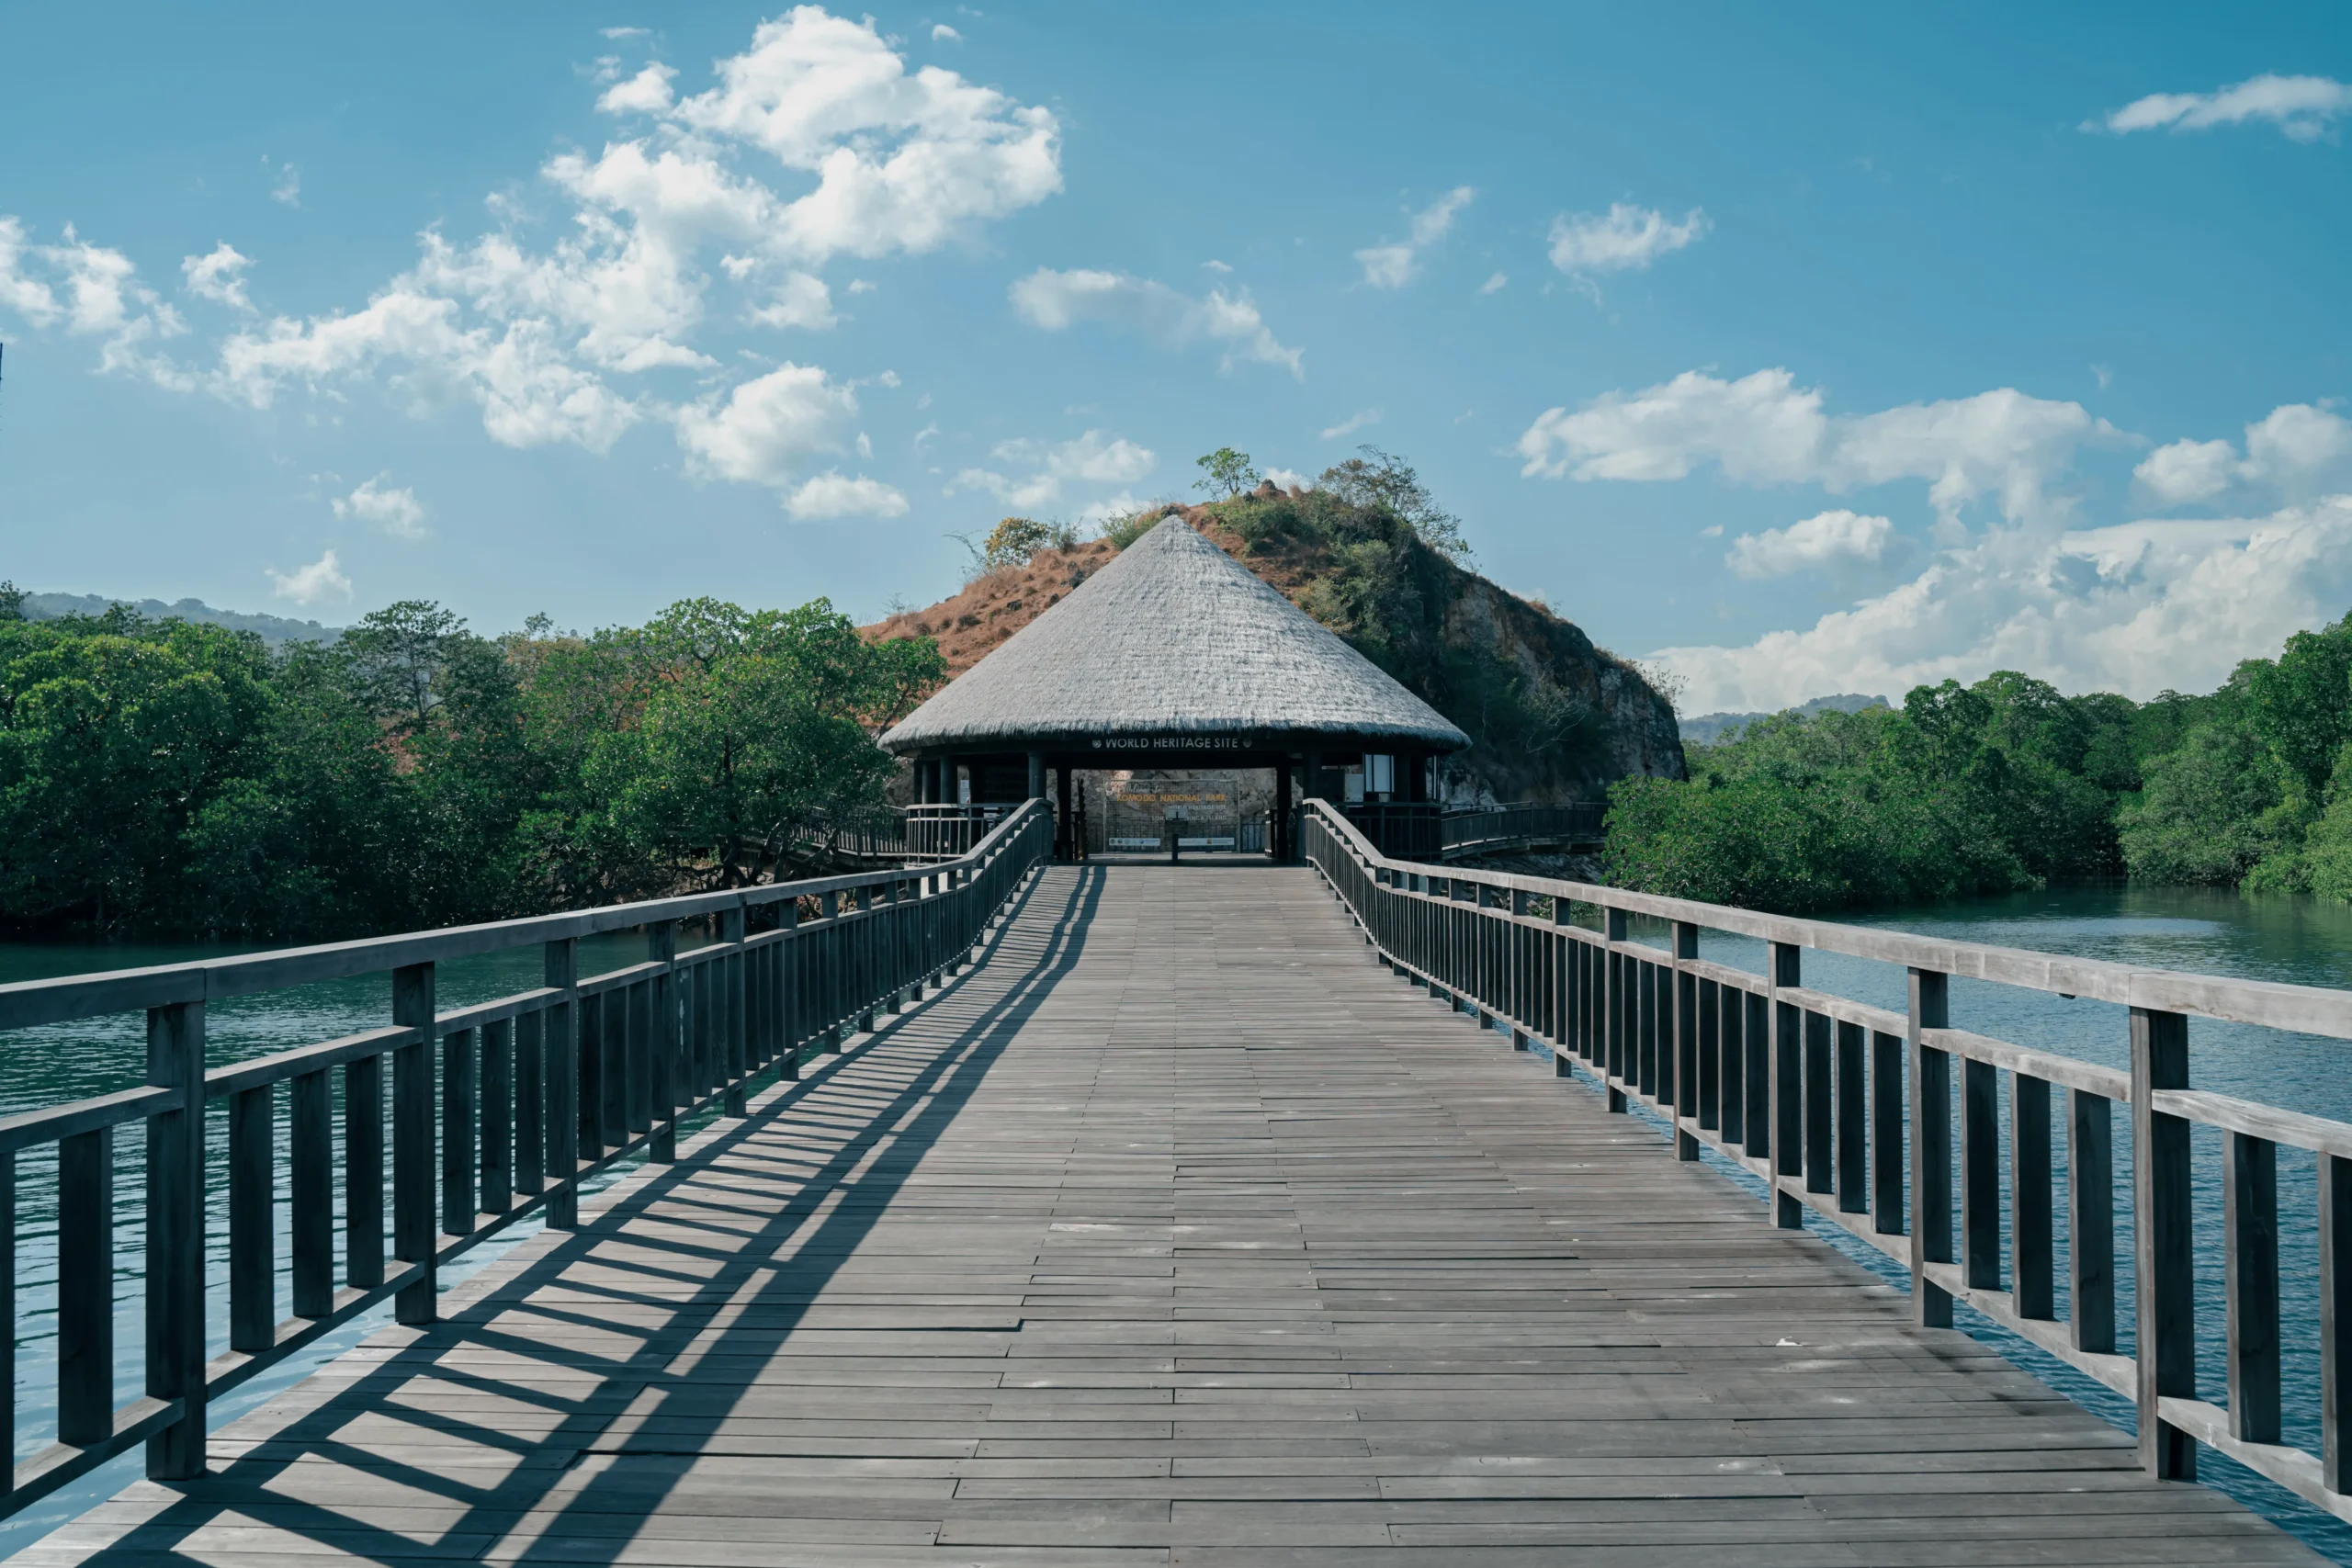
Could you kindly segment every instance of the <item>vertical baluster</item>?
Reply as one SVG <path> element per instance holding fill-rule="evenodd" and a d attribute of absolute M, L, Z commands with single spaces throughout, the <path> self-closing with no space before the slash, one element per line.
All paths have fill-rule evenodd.
<path fill-rule="evenodd" d="M 647 1084 L 647 1113 L 650 1134 L 649 1158 L 661 1162 L 676 1161 L 676 1110 L 679 1100 L 677 1054 L 677 1005 L 674 987 L 675 922 L 663 920 L 647 926 L 649 959 L 666 967 L 644 986 L 648 1026 L 644 1052 Z"/>
<path fill-rule="evenodd" d="M 396 1320 L 406 1325 L 432 1324 L 437 1316 L 434 1182 L 435 1122 L 434 1048 L 436 1033 L 435 970 L 431 963 L 396 968 L 392 980 L 393 1022 L 419 1029 L 420 1041 L 392 1052 L 393 1191 L 393 1252 L 396 1258 L 417 1266 L 417 1276 L 396 1293 Z"/>
<path fill-rule="evenodd" d="M 624 1147 L 630 1142 L 631 1035 L 635 1025 L 633 987 L 622 986 L 605 992 L 600 1008 L 603 1103 L 601 1109 L 601 1141 L 608 1153 Z"/>
<path fill-rule="evenodd" d="M 1833 1043 L 1833 1021 L 1828 1016 L 1808 1010 L 1803 1015 L 1804 1126 L 1804 1173 L 1806 1191 L 1826 1193 L 1834 1191 L 1836 1173 L 1835 1063 Z"/>
<path fill-rule="evenodd" d="M 724 1114 L 741 1118 L 748 1112 L 744 1084 L 748 1074 L 744 960 L 740 952 L 721 960 L 718 983 L 723 989 L 714 1010 L 721 1025 L 722 1070 L 727 1083 L 724 1103 Z M 722 940 L 740 945 L 744 941 L 747 928 L 744 909 L 739 906 L 721 912 Z"/>
<path fill-rule="evenodd" d="M 1747 1135 L 1746 1061 L 1747 1054 L 1745 1028 L 1747 998 L 1742 989 L 1727 987 L 1718 987 L 1719 1130 L 1725 1148 L 1736 1151 L 1744 1147 Z"/>
<path fill-rule="evenodd" d="M 1705 979 L 1696 982 L 1696 1030 L 1697 1033 L 1695 1097 L 1697 1122 L 1702 1130 L 1716 1131 L 1721 1127 L 1721 1054 L 1722 1035 L 1720 987 L 1714 980 Z"/>
<path fill-rule="evenodd" d="M 0 1150 L 0 1321 L 8 1331 L 0 1337 L 0 1389 L 6 1393 L 0 1404 L 0 1449 L 11 1461 L 0 1469 L 0 1506 L 13 1489 L 13 1457 L 17 1447 L 16 1400 L 17 1378 L 17 1173 L 15 1150 Z M 149 1391 L 152 1397 L 174 1397 L 177 1390 L 157 1394 L 155 1365 L 157 1287 L 154 1269 L 160 1260 L 151 1227 L 149 1290 Z M 153 1479 L 174 1478 L 158 1468 L 158 1443 L 186 1424 L 185 1419 L 149 1441 L 148 1472 Z M 150 1011 L 152 1035 L 153 1014 L 167 1010 L 156 1009 Z M 200 1312 L 201 1293 L 195 1298 Z M 154 1129 L 150 1121 L 151 1146 Z M 150 1193 L 153 1198 L 154 1184 L 151 1178 Z"/>
<path fill-rule="evenodd" d="M 604 1066 L 603 1016 L 605 998 L 605 993 L 579 997 L 573 1008 L 576 1017 L 574 1094 L 575 1148 L 580 1161 L 593 1163 L 604 1154 Z"/>
<path fill-rule="evenodd" d="M 1990 1064 L 1964 1058 L 1962 1063 L 1961 1206 L 1961 1233 L 1964 1283 L 1973 1288 L 1996 1292 L 2003 1287 L 2000 1239 L 1999 1069 Z"/>
<path fill-rule="evenodd" d="M 560 998 L 548 1008 L 542 1042 L 546 1149 L 545 1179 L 557 1189 L 549 1195 L 547 1222 L 550 1228 L 568 1229 L 577 1226 L 576 1179 L 580 1152 L 582 1057 L 580 1042 L 582 1010 L 577 992 L 577 940 L 566 939 L 546 943 L 543 950 L 543 985 L 560 992 Z"/>
<path fill-rule="evenodd" d="M 2143 1466 L 2159 1479 L 2195 1479 L 2195 1442 L 2188 1433 L 2161 1419 L 2158 1402 L 2163 1396 L 2196 1397 L 2194 1275 L 2189 1124 L 2186 1120 L 2154 1112 L 2151 1097 L 2155 1089 L 2188 1088 L 2188 1069 L 2187 1020 L 2183 1015 L 2133 1007 L 2131 1012 L 2137 1335 L 2138 1417 Z"/>
<path fill-rule="evenodd" d="M 1625 940 L 1625 909 L 1603 909 L 1610 946 L 1606 953 L 1606 998 L 1601 1006 L 1601 1026 L 1609 1038 L 1605 1074 L 1609 1076 L 1609 1110 L 1625 1110 L 1625 1038 L 1633 1028 L 1633 976 L 1628 974 L 1634 964 L 1617 946 Z"/>
<path fill-rule="evenodd" d="M 545 1109 L 548 1093 L 544 1079 L 544 1040 L 552 1009 L 542 1009 L 520 1015 L 514 1021 L 513 1035 L 514 1072 L 514 1182 L 517 1197 L 536 1198 L 545 1188 Z"/>
<path fill-rule="evenodd" d="M 2111 1100 L 2077 1089 L 2069 1089 L 2068 1173 L 2070 1260 L 2070 1339 L 2075 1349 L 2112 1354 L 2116 1346 Z"/>
<path fill-rule="evenodd" d="M 152 1480 L 187 1480 L 203 1473 L 207 1402 L 205 1370 L 205 1009 L 200 1001 L 150 1008 L 147 1021 L 147 1084 L 179 1091 L 181 1108 L 148 1118 L 146 1130 L 147 1269 L 145 1283 L 145 1389 L 150 1397 L 184 1402 L 182 1418 L 148 1439 L 145 1470 Z M 15 1155 L 0 1153 L 0 1267 L 7 1275 L 0 1300 L 0 1325 L 6 1327 L 6 1364 L 0 1366 L 0 1391 L 6 1391 L 8 1418 L 0 1452 L 14 1453 L 16 1234 Z"/>
<path fill-rule="evenodd" d="M 655 1080 L 659 1055 L 653 980 L 642 979 L 628 988 L 627 1074 L 626 1125 L 631 1137 L 651 1133 L 655 1120 Z"/>
<path fill-rule="evenodd" d="M 472 1234 L 478 1207 L 476 1179 L 478 1158 L 479 1082 L 476 1030 L 457 1028 L 445 1034 L 442 1041 L 442 1232 L 454 1236 Z"/>
<path fill-rule="evenodd" d="M 1678 1159 L 1695 1162 L 1700 1156 L 1700 1142 L 1687 1128 L 1698 1119 L 1699 1037 L 1695 976 L 1681 969 L 1682 961 L 1698 957 L 1700 929 L 1695 923 L 1677 920 L 1672 929 L 1673 965 L 1661 967 L 1661 983 L 1669 988 L 1672 1011 L 1671 1042 L 1661 1045 L 1661 1091 L 1670 1119 L 1676 1122 L 1675 1146 Z"/>
<path fill-rule="evenodd" d="M 1871 1031 L 1871 1207 L 1876 1233 L 1883 1235 L 1902 1234 L 1905 1228 L 1905 1103 L 1904 1041 L 1897 1035 Z"/>
<path fill-rule="evenodd" d="M 327 1068 L 296 1075 L 289 1083 L 289 1224 L 291 1308 L 294 1316 L 316 1319 L 333 1312 L 334 1292 L 334 1184 L 332 1081 Z"/>
<path fill-rule="evenodd" d="M 2275 1143 L 2228 1130 L 2224 1134 L 2225 1296 L 2227 1307 L 2228 1400 L 2231 1432 L 2250 1442 L 2278 1443 L 2281 1433 L 2280 1319 Z"/>
<path fill-rule="evenodd" d="M 1910 1059 L 1915 1220 L 1910 1252 L 1915 1317 L 1923 1327 L 1951 1327 L 1952 1303 L 1951 1293 L 1928 1280 L 1924 1264 L 1953 1262 L 1950 1055 L 1924 1044 L 1923 1031 L 1949 1027 L 1949 976 L 1915 967 L 1909 970 L 1906 1049 Z"/>
<path fill-rule="evenodd" d="M 512 1205 L 514 1191 L 514 1021 L 508 1019 L 484 1024 L 481 1036 L 481 1184 L 480 1209 L 493 1215 L 503 1213 Z"/>
<path fill-rule="evenodd" d="M 1868 1150 L 1870 1107 L 1866 1079 L 1867 1032 L 1858 1024 L 1841 1021 L 1836 1023 L 1837 1080 L 1837 1191 L 1841 1213 L 1865 1213 L 1870 1205 Z"/>
<path fill-rule="evenodd" d="M 345 1063 L 344 1074 L 345 1279 L 353 1288 L 367 1290 L 381 1285 L 385 1278 L 383 1056 L 379 1054 Z"/>
<path fill-rule="evenodd" d="M 106 1441 L 113 1430 L 113 1260 L 112 1129 L 104 1128 L 59 1140 L 58 1325 L 58 1440 L 83 1448 Z"/>
<path fill-rule="evenodd" d="M 2322 1153 L 2317 1157 L 2317 1225 L 2319 1237 L 2321 1372 L 2322 1472 L 2326 1488 L 2339 1495 L 2352 1490 L 2352 1443 L 2346 1442 L 2346 1421 L 2352 1416 L 2352 1158 Z"/>
<path fill-rule="evenodd" d="M 234 1351 L 254 1352 L 269 1349 L 275 1343 L 274 1085 L 234 1092 L 230 1097 L 228 1149 L 230 1347 Z"/>
<path fill-rule="evenodd" d="M 2020 1316 L 2042 1320 L 2054 1318 L 2053 1190 L 2050 1083 L 2030 1074 L 2011 1074 L 2011 1224 L 2015 1309 Z"/>
<path fill-rule="evenodd" d="M 1801 950 L 1796 944 L 1775 942 L 1770 945 L 1770 982 L 1775 990 L 1770 1001 L 1771 1036 L 1771 1097 L 1770 1162 L 1774 1223 L 1780 1229 L 1802 1228 L 1804 1205 L 1798 1198 L 1779 1189 L 1780 1178 L 1804 1176 L 1804 1085 L 1802 1011 L 1796 1005 L 1779 1000 L 1778 989 L 1801 984 Z"/>
<path fill-rule="evenodd" d="M 779 929 L 792 934 L 777 944 L 779 974 L 780 1017 L 778 1030 L 780 1082 L 798 1079 L 800 1046 L 805 1032 L 802 968 L 805 942 L 798 934 L 799 925 L 797 899 L 791 899 L 780 905 Z M 954 971 L 953 940 L 944 924 L 953 915 L 944 907 L 937 917 L 943 921 L 942 946 L 947 952 L 949 974 Z M 950 905 L 953 895 L 944 895 L 938 900 L 943 907 Z"/>

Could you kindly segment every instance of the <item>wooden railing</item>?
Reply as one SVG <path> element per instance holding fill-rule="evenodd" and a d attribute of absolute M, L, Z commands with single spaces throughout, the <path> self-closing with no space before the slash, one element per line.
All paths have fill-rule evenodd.
<path fill-rule="evenodd" d="M 1021 806 L 1018 802 L 911 805 L 903 810 L 903 840 L 907 858 L 915 861 L 952 859 L 965 853 Z"/>
<path fill-rule="evenodd" d="M 1396 973 L 1512 1033 L 1513 1045 L 1545 1043 L 1559 1077 L 1580 1066 L 1602 1085 L 1612 1111 L 1637 1099 L 1668 1122 L 1680 1158 L 1711 1149 L 1767 1185 L 1774 1222 L 1796 1229 L 1809 1209 L 1909 1270 L 1917 1320 L 1948 1326 L 1957 1299 L 2136 1404 L 2142 1461 L 2158 1477 L 2193 1478 L 2196 1443 L 2207 1444 L 2344 1519 L 2352 1514 L 2352 1125 L 2190 1088 L 2188 1042 L 2192 1017 L 2352 1040 L 2352 992 L 2163 971 L 1792 918 L 1575 883 L 1385 859 L 1326 801 L 1306 807 L 1302 849 Z M 2277 1152 L 2281 1144 L 2316 1156 L 2320 1441 L 2316 1453 L 2283 1441 Z M 1948 995 L 1952 976 L 2128 1008 L 2129 1072 L 1952 1028 Z M 2191 1127 L 2219 1128 L 2222 1138 L 2226 1405 L 2207 1402 L 2198 1389 Z M 1804 987 L 1802 959 L 1808 949 L 1903 965 L 1908 972 L 1907 1011 L 1874 1008 Z M 2064 1089 L 2068 1183 L 2067 1317 L 2057 1318 L 2052 1090 Z M 1770 973 L 1759 975 L 1699 958 L 1702 928 L 1764 941 Z M 2117 1205 L 2132 1222 L 2133 1354 L 2118 1348 Z M 2130 1120 L 2132 1177 L 2120 1195 L 2113 1176 L 2117 1110 Z M 1633 916 L 1669 921 L 1668 949 L 1627 939 Z M 2001 1080 L 2011 1117 L 2004 1245 Z M 1578 907 L 1598 916 L 1599 930 L 1571 922 Z"/>
<path fill-rule="evenodd" d="M 1445 812 L 1440 822 L 1442 858 L 1507 852 L 1546 845 L 1596 844 L 1601 840 L 1605 807 L 1597 803 L 1569 803 L 1557 805 L 1517 804 L 1471 810 Z"/>
<path fill-rule="evenodd" d="M 966 964 L 991 920 L 1051 851 L 1051 816 L 1030 802 L 961 856 L 941 863 L 181 964 L 0 987 L 0 1032 L 143 1010 L 147 1021 L 146 1085 L 0 1120 L 0 1224 L 6 1225 L 0 1320 L 17 1325 L 17 1156 L 51 1144 L 57 1146 L 57 1441 L 14 1469 L 0 1514 L 12 1513 L 143 1441 L 151 1477 L 179 1480 L 202 1472 L 207 1403 L 390 1297 L 402 1324 L 435 1318 L 437 1267 L 542 1207 L 550 1226 L 574 1226 L 581 1182 L 629 1156 L 673 1160 L 680 1120 L 711 1109 L 740 1117 L 751 1082 L 765 1071 L 793 1079 L 805 1049 L 829 1050 Z M 390 976 L 389 1023 L 350 1036 L 206 1070 L 206 1006 L 221 999 L 372 973 Z M 144 1398 L 116 1404 L 114 1138 L 133 1124 L 145 1133 Z M 205 1117 L 217 1101 L 226 1113 L 228 1353 L 208 1359 Z M 447 1012 L 435 1007 L 435 964 L 533 945 L 544 950 L 544 986 Z M 639 927 L 648 934 L 646 961 L 587 978 L 576 975 L 579 939 Z M 277 1316 L 277 1101 L 285 1088 L 292 1316 Z M 716 922 L 717 942 L 679 953 L 676 928 L 684 920 Z M 338 1159 L 344 1200 L 342 1280 L 337 1283 L 334 1209 Z M 385 1181 L 387 1061 L 391 1172 Z M 341 1137 L 335 1126 L 335 1070 L 341 1069 Z M 15 1386 L 15 1333 L 3 1379 Z"/>

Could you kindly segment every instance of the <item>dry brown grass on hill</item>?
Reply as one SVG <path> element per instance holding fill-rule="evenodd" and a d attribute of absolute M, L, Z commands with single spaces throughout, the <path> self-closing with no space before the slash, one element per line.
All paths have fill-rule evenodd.
<path fill-rule="evenodd" d="M 937 640 L 950 678 L 957 677 L 1110 560 L 1117 553 L 1107 540 L 1086 541 L 1069 550 L 1042 550 L 1023 566 L 996 569 L 973 580 L 956 595 L 929 607 L 899 613 L 860 630 L 870 638 L 928 636 Z"/>

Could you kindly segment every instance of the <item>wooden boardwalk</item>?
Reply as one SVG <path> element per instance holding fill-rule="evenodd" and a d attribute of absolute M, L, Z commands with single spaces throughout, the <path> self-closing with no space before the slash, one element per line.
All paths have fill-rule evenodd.
<path fill-rule="evenodd" d="M 584 1211 L 582 1232 L 533 1240 L 451 1297 L 442 1326 L 386 1332 L 213 1441 L 210 1477 L 181 1488 L 142 1482 L 19 1558 L 28 1564 L 522 1562 L 651 1564 L 1651 1564 L 2315 1563 L 2321 1559 L 2211 1490 L 2143 1479 L 2129 1439 L 1958 1333 L 1911 1328 L 1905 1302 L 1814 1235 L 1773 1230 L 1758 1202 L 1629 1121 L 1383 972 L 1312 872 L 1182 865 L 1048 870 L 977 970 L 807 1081 L 772 1093 Z"/>

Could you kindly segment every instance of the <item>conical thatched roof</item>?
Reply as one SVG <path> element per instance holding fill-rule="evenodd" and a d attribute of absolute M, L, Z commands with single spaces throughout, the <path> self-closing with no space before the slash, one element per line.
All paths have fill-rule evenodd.
<path fill-rule="evenodd" d="M 1300 739 L 1320 737 L 1391 740 L 1403 748 L 1445 751 L 1466 747 L 1469 739 L 1441 715 L 1177 517 L 1171 515 L 883 736 L 883 747 L 900 753 L 948 748 L 1018 750 L 1119 737 L 1259 735 Z"/>

